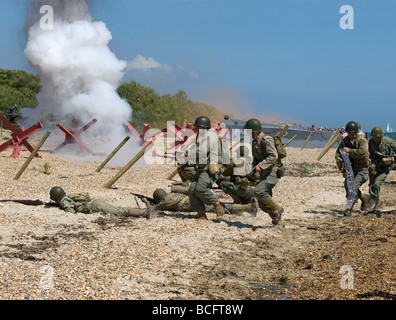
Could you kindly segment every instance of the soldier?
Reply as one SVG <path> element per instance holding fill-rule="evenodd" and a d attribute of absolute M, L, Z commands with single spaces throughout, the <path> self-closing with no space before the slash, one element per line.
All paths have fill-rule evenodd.
<path fill-rule="evenodd" d="M 55 202 L 65 211 L 71 213 L 76 213 L 78 212 L 86 214 L 99 212 L 106 213 L 114 214 L 126 217 L 145 217 L 150 220 L 154 212 L 152 208 L 148 202 L 147 209 L 133 208 L 128 208 L 116 207 L 108 203 L 102 199 L 91 199 L 88 193 L 78 193 L 74 194 L 66 195 L 65 191 L 60 187 L 56 186 L 50 190 L 50 199 Z"/>
<path fill-rule="evenodd" d="M 233 198 L 235 204 L 244 204 L 251 203 L 254 198 L 254 193 L 256 184 L 256 181 L 250 178 L 252 171 L 252 165 L 253 161 L 250 155 L 250 151 L 245 145 L 237 149 L 236 156 L 236 161 L 232 160 L 229 165 L 223 173 L 223 176 L 230 178 L 228 179 L 223 179 L 219 185 L 222 190 L 227 194 Z"/>
<path fill-rule="evenodd" d="M 281 178 L 279 169 L 284 167 L 279 159 L 274 138 L 263 133 L 261 122 L 257 119 L 251 119 L 246 122 L 244 129 L 247 130 L 252 130 L 252 135 L 253 139 L 252 144 L 252 150 L 255 166 L 253 170 L 256 174 L 260 176 L 259 181 L 255 189 L 254 194 L 258 201 L 260 209 L 268 213 L 272 219 L 272 224 L 276 226 L 285 226 L 284 222 L 281 220 L 284 210 L 272 197 L 274 188 Z"/>
<path fill-rule="evenodd" d="M 189 193 L 190 202 L 192 211 L 197 211 L 197 219 L 208 219 L 205 212 L 208 205 L 213 205 L 215 209 L 217 218 L 218 220 L 224 213 L 224 208 L 220 203 L 216 195 L 211 190 L 214 183 L 219 179 L 222 160 L 222 149 L 221 142 L 215 130 L 211 129 L 211 124 L 210 119 L 204 116 L 202 116 L 197 118 L 194 124 L 200 132 L 197 137 L 198 143 L 189 150 L 188 159 L 189 163 L 196 163 L 197 167 L 197 170 L 190 184 Z"/>
<path fill-rule="evenodd" d="M 168 194 L 165 190 L 161 189 L 157 189 L 153 194 L 153 198 L 158 203 L 153 208 L 155 211 L 160 210 L 168 211 L 187 212 L 191 212 L 190 200 L 189 196 L 183 193 L 179 192 L 172 192 Z M 244 205 L 240 204 L 224 204 L 224 209 L 225 213 L 230 214 L 234 214 L 242 212 L 247 212 L 256 217 L 258 209 L 258 205 L 256 201 L 251 201 L 253 202 Z M 216 212 L 216 211 L 213 205 L 205 205 L 205 212 Z M 147 199 L 143 198 L 142 197 L 142 201 L 147 204 L 148 203 Z"/>
<path fill-rule="evenodd" d="M 336 152 L 335 157 L 337 166 L 343 173 L 345 177 L 345 181 L 344 185 L 348 196 L 348 189 L 345 163 L 343 158 L 340 153 L 340 149 L 349 154 L 349 158 L 350 158 L 354 176 L 353 187 L 357 195 L 355 202 L 359 199 L 362 201 L 361 210 L 365 211 L 367 202 L 367 197 L 363 196 L 360 188 L 364 183 L 368 181 L 369 155 L 368 142 L 364 135 L 359 135 L 359 126 L 357 122 L 353 121 L 347 123 L 345 130 L 347 134 L 343 139 Z M 352 209 L 345 209 L 344 216 L 350 216 Z"/>
<path fill-rule="evenodd" d="M 392 154 L 396 153 L 396 144 L 395 140 L 385 136 L 382 128 L 377 126 L 372 129 L 371 134 L 372 137 L 369 141 L 369 150 L 371 162 L 369 173 L 369 192 L 370 196 L 366 208 L 366 212 L 372 209 L 376 210 L 380 209 L 384 202 L 380 198 L 380 194 L 381 186 L 385 181 L 394 163 L 394 157 Z M 373 204 L 375 208 L 372 208 Z"/>

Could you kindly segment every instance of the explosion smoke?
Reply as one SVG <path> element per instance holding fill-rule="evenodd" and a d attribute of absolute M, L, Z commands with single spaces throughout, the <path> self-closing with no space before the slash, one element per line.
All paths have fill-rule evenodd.
<path fill-rule="evenodd" d="M 39 103 L 38 108 L 28 111 L 24 109 L 24 116 L 35 122 L 50 120 L 69 123 L 73 117 L 77 119 L 84 125 L 96 118 L 99 122 L 89 130 L 91 134 L 107 137 L 111 140 L 107 149 L 109 150 L 125 138 L 125 125 L 131 118 L 132 110 L 128 103 L 120 98 L 116 91 L 127 66 L 127 62 L 119 60 L 110 50 L 108 45 L 112 37 L 104 22 L 94 22 L 85 0 L 33 0 L 31 10 L 28 16 L 25 28 L 28 36 L 28 41 L 25 51 L 25 55 L 41 77 L 42 89 L 37 98 Z M 51 6 L 54 10 L 54 27 L 49 29 L 42 28 L 40 21 L 44 15 L 39 11 L 43 5 Z"/>

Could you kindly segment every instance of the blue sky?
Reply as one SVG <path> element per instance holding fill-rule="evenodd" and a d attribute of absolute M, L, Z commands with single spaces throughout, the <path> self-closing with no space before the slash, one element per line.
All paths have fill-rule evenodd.
<path fill-rule="evenodd" d="M 134 69 L 126 71 L 124 81 L 134 80 L 153 88 L 160 94 L 175 93 L 183 89 L 192 100 L 206 102 L 222 108 L 227 112 L 243 118 L 250 113 L 264 115 L 271 119 L 317 126 L 342 127 L 350 120 L 362 122 L 363 130 L 368 131 L 377 124 L 385 128 L 388 121 L 396 129 L 396 1 L 391 0 L 149 0 L 90 0 L 89 6 L 94 19 L 105 22 L 114 37 L 109 46 L 119 59 L 130 61 L 139 55 L 156 62 L 156 67 L 144 70 Z M 2 0 L 0 37 L 2 45 L 0 51 L 0 69 L 20 69 L 32 72 L 23 53 L 27 41 L 23 28 L 26 14 L 29 10 L 29 0 Z M 341 18 L 340 9 L 345 4 L 354 8 L 354 30 L 341 30 L 339 23 Z"/>

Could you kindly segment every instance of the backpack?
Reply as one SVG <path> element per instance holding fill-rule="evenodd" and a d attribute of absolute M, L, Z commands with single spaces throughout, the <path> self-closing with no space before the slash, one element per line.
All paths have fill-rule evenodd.
<path fill-rule="evenodd" d="M 76 193 L 68 195 L 67 196 L 72 200 L 79 203 L 86 204 L 92 200 L 89 194 L 89 193 L 84 192 L 82 193 Z"/>

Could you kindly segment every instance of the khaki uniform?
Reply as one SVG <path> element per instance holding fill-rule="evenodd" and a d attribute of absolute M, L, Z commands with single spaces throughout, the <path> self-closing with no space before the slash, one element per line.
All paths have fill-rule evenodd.
<path fill-rule="evenodd" d="M 396 152 L 396 141 L 390 138 L 385 136 L 377 147 L 374 144 L 373 138 L 369 140 L 369 149 L 371 162 L 369 178 L 369 192 L 371 197 L 377 198 L 379 197 L 382 184 L 384 183 L 386 179 L 389 174 L 394 162 L 393 156 L 391 156 L 391 151 Z"/>
<path fill-rule="evenodd" d="M 236 165 L 232 160 L 230 165 L 226 169 L 223 173 L 224 176 L 229 177 L 229 179 L 225 179 L 221 181 L 219 185 L 222 190 L 227 194 L 231 196 L 236 204 L 244 204 L 251 203 L 252 199 L 254 195 L 256 183 L 248 178 L 252 171 L 252 159 L 246 155 L 246 157 L 239 159 L 240 164 Z"/>
<path fill-rule="evenodd" d="M 267 206 L 266 202 L 273 194 L 272 190 L 276 185 L 279 182 L 280 178 L 278 174 L 278 170 L 280 166 L 280 162 L 278 159 L 278 154 L 276 148 L 274 139 L 270 136 L 268 136 L 263 133 L 261 133 L 257 141 L 253 140 L 252 145 L 252 151 L 255 163 L 259 165 L 261 169 L 259 182 L 255 189 L 254 193 L 259 203 L 260 208 L 265 212 L 270 213 L 271 209 Z"/>
<path fill-rule="evenodd" d="M 191 210 L 190 205 L 190 201 L 189 196 L 182 193 L 169 193 L 160 203 L 154 206 L 155 211 L 156 210 L 184 212 L 190 212 Z M 249 212 L 253 209 L 251 203 L 243 205 L 224 204 L 225 211 L 227 214 L 231 214 L 241 212 Z M 205 205 L 205 212 L 215 212 L 213 205 Z"/>
<path fill-rule="evenodd" d="M 369 154 L 368 143 L 367 139 L 363 136 L 358 134 L 352 141 L 348 136 L 344 137 L 336 152 L 335 157 L 337 167 L 341 170 L 344 162 L 339 150 L 346 146 L 352 150 L 349 154 L 354 174 L 354 188 L 358 196 L 358 198 L 362 200 L 362 193 L 359 188 L 366 182 L 368 181 L 369 159 Z M 345 179 L 344 187 L 347 195 L 348 191 L 347 180 Z"/>
<path fill-rule="evenodd" d="M 87 214 L 100 212 L 119 215 L 127 217 L 128 216 L 143 216 L 147 213 L 147 209 L 133 208 L 126 208 L 113 206 L 102 199 L 91 199 L 87 202 L 80 202 L 73 200 L 73 199 L 86 197 L 87 193 L 80 193 L 66 196 L 62 199 L 60 203 L 60 207 L 65 211 L 71 213 L 82 213 Z"/>
<path fill-rule="evenodd" d="M 219 179 L 220 175 L 219 167 L 221 167 L 222 159 L 222 149 L 221 142 L 217 134 L 214 130 L 209 130 L 200 138 L 199 145 L 198 144 L 189 150 L 189 164 L 195 163 L 197 166 L 197 170 L 190 184 L 189 193 L 190 202 L 192 211 L 201 212 L 205 211 L 206 206 L 217 204 L 218 200 L 217 196 L 211 191 L 213 184 Z"/>

